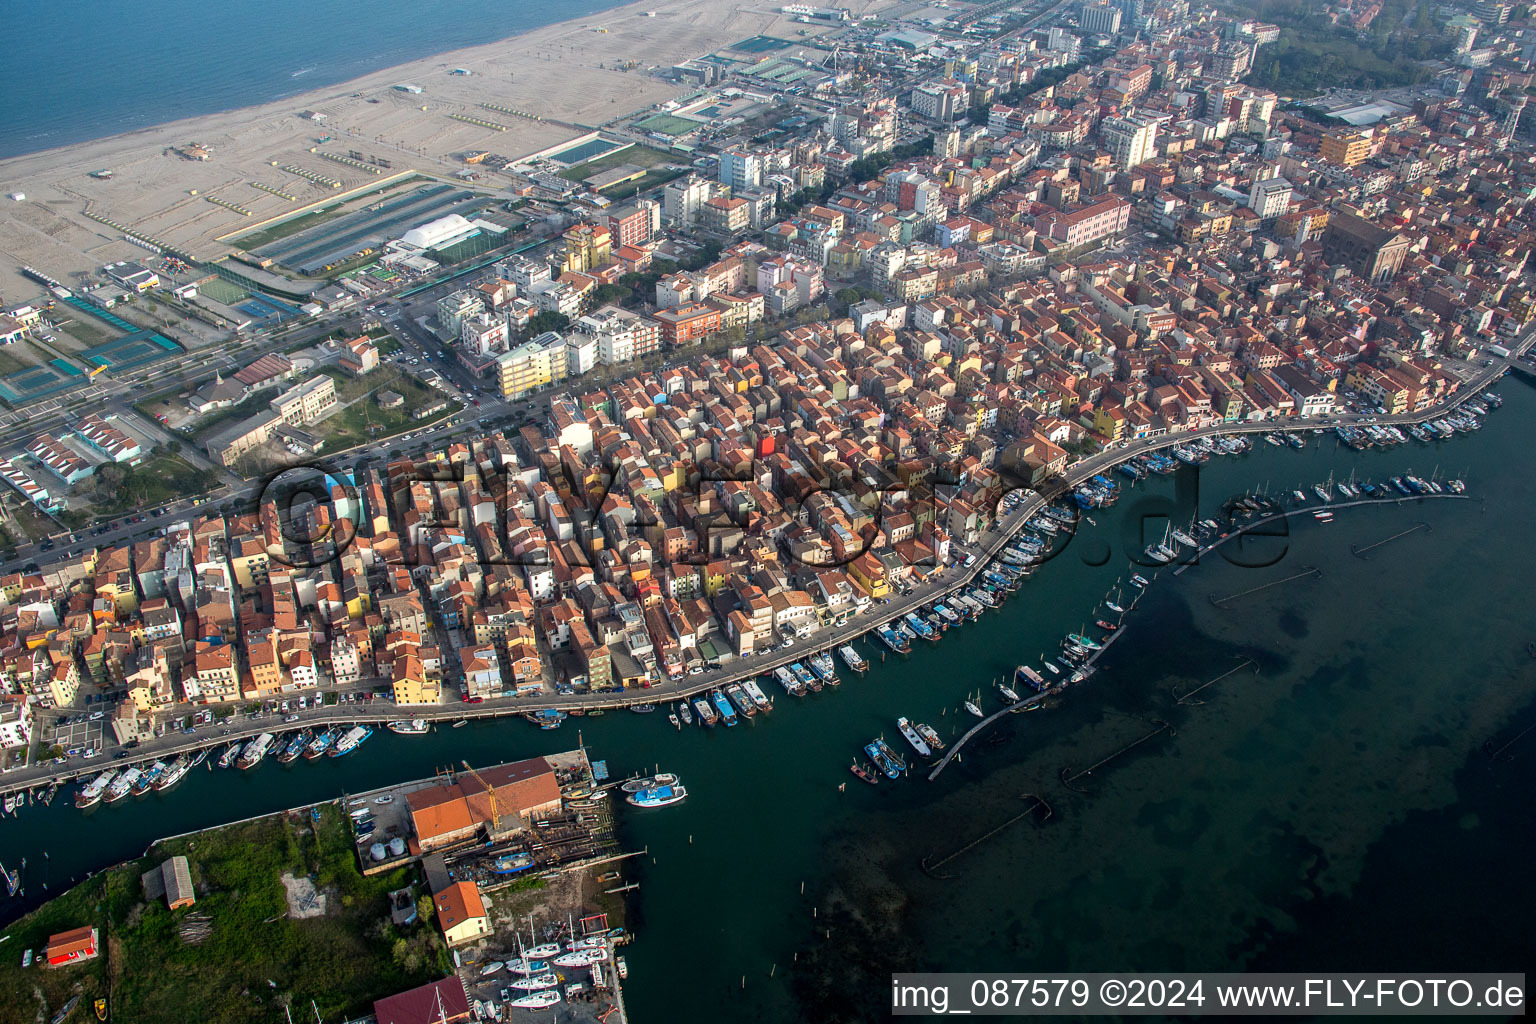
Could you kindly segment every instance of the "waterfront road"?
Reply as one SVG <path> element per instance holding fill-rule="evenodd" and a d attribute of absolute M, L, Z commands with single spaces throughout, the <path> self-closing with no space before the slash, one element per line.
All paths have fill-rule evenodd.
<path fill-rule="evenodd" d="M 69 779 L 96 774 L 110 765 L 139 764 L 272 731 L 361 722 L 374 723 L 419 718 L 433 723 L 524 714 L 543 709 L 567 710 L 621 709 L 641 702 L 660 705 L 744 679 L 770 673 L 774 668 L 804 659 L 810 653 L 848 643 L 883 624 L 970 585 L 1029 519 L 1048 503 L 1084 481 L 1138 455 L 1208 436 L 1288 430 L 1328 430 L 1350 424 L 1409 425 L 1440 417 L 1481 392 L 1508 369 L 1508 358 L 1477 369 L 1447 402 L 1422 412 L 1376 416 L 1349 414 L 1306 420 L 1295 418 L 1276 421 L 1225 422 L 1207 428 L 1125 442 L 1072 465 L 1051 487 L 1028 492 L 1015 510 L 972 545 L 954 545 L 960 560 L 967 554 L 976 556 L 970 568 L 957 563 L 930 572 L 926 579 L 884 603 L 874 603 L 839 624 L 825 625 L 787 649 L 776 649 L 733 660 L 714 670 L 623 692 L 490 698 L 476 704 L 454 703 L 425 706 L 399 706 L 384 700 L 326 705 L 287 716 L 238 713 L 226 721 L 189 734 L 176 730 L 126 751 L 127 758 L 115 760 L 124 750 L 107 738 L 100 756 L 90 759 L 75 757 L 61 765 L 50 762 L 16 767 L 0 778 L 0 794 L 37 787 L 55 779 Z M 1511 359 L 1523 356 L 1536 340 L 1536 325 L 1512 348 Z M 44 735 L 46 712 L 39 712 L 37 734 Z"/>

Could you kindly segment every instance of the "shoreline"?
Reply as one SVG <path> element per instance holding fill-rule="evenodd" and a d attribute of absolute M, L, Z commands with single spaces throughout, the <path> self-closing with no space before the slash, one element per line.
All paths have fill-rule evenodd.
<path fill-rule="evenodd" d="M 61 280 L 104 263 L 143 255 L 116 232 L 82 215 L 89 210 L 208 260 L 232 249 L 216 239 L 245 226 L 245 218 L 204 200 L 215 196 L 251 211 L 253 224 L 286 211 L 288 202 L 251 186 L 289 184 L 304 203 L 329 197 L 327 191 L 309 182 L 297 185 L 276 167 L 286 164 L 310 165 L 350 187 L 373 180 L 340 164 L 314 158 L 317 139 L 329 137 L 340 153 L 351 147 L 386 155 L 398 167 L 449 176 L 464 168 L 462 153 L 488 150 L 518 158 L 580 136 L 571 125 L 599 126 L 671 100 L 693 86 L 663 81 L 646 70 L 694 59 L 760 33 L 792 40 L 784 55 L 813 44 L 833 27 L 794 24 L 779 9 L 724 5 L 715 0 L 644 0 L 544 25 L 497 40 L 438 53 L 281 98 L 0 159 L 2 191 L 23 193 L 26 200 L 8 203 L 0 220 L 0 292 L 29 294 L 38 287 L 18 272 L 27 265 Z M 544 119 L 509 118 L 500 132 L 450 118 L 452 114 L 473 114 L 486 103 L 527 111 Z M 855 0 L 849 5 L 857 15 L 896 7 L 895 0 Z M 185 159 L 172 150 L 196 142 L 210 149 L 207 161 Z M 419 95 L 393 89 L 400 82 L 421 86 Z M 323 113 L 323 123 L 299 117 L 304 110 Z M 90 177 L 103 168 L 114 172 L 110 180 Z M 494 176 L 481 185 L 498 190 Z"/>
<path fill-rule="evenodd" d="M 621 710 L 637 703 L 664 704 L 770 673 L 776 668 L 854 641 L 917 608 L 938 601 L 967 586 L 992 567 L 999 552 L 1040 509 L 1078 484 L 1141 454 L 1208 436 L 1267 432 L 1278 428 L 1325 431 L 1332 428 L 1324 424 L 1306 424 L 1292 427 L 1272 421 L 1237 423 L 1148 439 L 1138 446 L 1103 452 L 1068 469 L 1060 492 L 1047 497 L 1036 490 L 980 540 L 975 563 L 954 579 L 914 590 L 913 595 L 880 607 L 879 613 L 813 637 L 797 650 L 772 652 L 768 657 L 699 678 L 665 682 L 642 691 L 589 695 L 583 701 L 556 694 L 529 699 L 497 698 L 477 704 L 443 704 L 433 707 L 401 706 L 388 702 L 376 712 L 367 704 L 325 706 L 300 712 L 295 722 L 269 722 L 220 734 L 156 745 L 153 750 L 128 759 L 85 762 L 54 773 L 36 772 L 23 779 L 0 778 L 0 796 L 58 784 L 62 793 L 67 782 L 99 774 L 109 768 L 143 764 L 208 747 L 212 749 L 268 731 L 287 732 L 299 729 L 365 722 L 375 724 L 420 718 L 436 723 L 526 715 L 543 709 Z M 1421 412 L 1379 418 L 1380 423 L 1405 425 L 1439 417 L 1479 394 L 1508 372 L 1504 365 L 1496 365 L 1469 380 L 1443 404 Z M 1535 330 L 1518 347 L 1522 352 L 1536 341 Z M 1395 504 L 1427 496 L 1419 496 L 1387 499 Z M 19 767 L 6 775 L 29 771 Z"/>

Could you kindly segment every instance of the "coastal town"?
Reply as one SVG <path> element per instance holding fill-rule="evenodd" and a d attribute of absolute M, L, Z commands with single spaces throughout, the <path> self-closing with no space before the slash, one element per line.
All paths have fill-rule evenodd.
<path fill-rule="evenodd" d="M 208 136 L 154 154 L 178 193 L 129 217 L 124 179 L 150 173 L 102 168 L 3 201 L 0 366 L 0 785 L 8 812 L 72 783 L 81 808 L 175 785 L 193 767 L 350 754 L 381 727 L 409 735 L 482 717 L 522 716 L 541 728 L 623 707 L 683 726 L 734 723 L 895 655 L 1002 600 L 1077 521 L 1131 482 L 1251 449 L 1325 436 L 1349 447 L 1441 444 L 1502 404 L 1491 388 L 1506 372 L 1535 377 L 1534 127 L 1522 115 L 1536 84 L 1536 39 L 1525 9 L 1479 0 L 1408 19 L 1380 3 L 1310 0 L 1295 26 L 1185 0 L 783 6 L 752 36 L 667 65 L 603 58 L 650 105 L 583 119 L 477 99 L 474 64 L 282 114 L 305 143 L 252 158 Z M 515 947 L 481 897 L 501 876 L 583 870 L 618 856 L 603 797 L 617 786 L 583 749 L 364 794 L 338 823 L 361 876 L 423 864 L 445 947 L 477 949 L 450 977 L 404 994 L 398 1020 L 470 1020 L 473 1003 L 545 1008 L 559 1000 L 488 980 L 500 971 L 545 979 L 541 958 L 593 971 L 588 988 L 618 1009 L 618 927 L 599 914 Z M 1399 80 L 1286 93 L 1279 68 L 1318 34 L 1370 48 L 1421 43 Z M 1098 609 L 1100 634 L 1070 636 L 1067 656 L 999 683 L 1006 711 L 1085 675 L 1120 623 Z M 1283 500 L 1326 523 L 1332 498 L 1406 500 L 1466 490 L 1406 474 L 1379 485 L 1328 481 Z M 1211 520 L 1130 554 L 1148 573 L 1227 535 Z M 906 762 L 879 738 L 852 772 L 869 784 L 906 775 Z M 43 958 L 62 967 L 97 955 L 90 927 L 55 934 Z M 681 802 L 687 789 L 659 771 L 627 791 L 641 809 Z M 931 725 L 899 718 L 901 736 L 922 757 L 945 749 Z M 155 876 L 174 910 L 186 859 Z M 367 139 L 342 125 L 388 113 L 396 122 Z M 1280 514 L 1283 504 L 1254 500 L 1239 515 Z"/>
<path fill-rule="evenodd" d="M 1195 432 L 1405 416 L 1425 418 L 1522 343 L 1536 304 L 1528 271 L 1530 151 L 1518 129 L 1529 74 L 1519 31 L 1495 26 L 1479 34 L 1479 60 L 1360 113 L 1326 114 L 1242 83 L 1277 29 L 1176 3 L 1131 8 L 1094 3 L 1006 32 L 1007 13 L 869 25 L 832 9 L 798 14 L 833 23 L 852 56 L 804 70 L 780 102 L 823 108 L 713 151 L 705 140 L 732 132 L 670 113 L 693 156 L 687 171 L 632 202 L 509 162 L 498 185 L 567 227 L 434 286 L 417 325 L 373 295 L 361 317 L 392 329 L 336 333 L 325 372 L 300 372 L 325 355 L 267 353 L 176 398 L 186 419 L 229 405 L 260 410 L 201 435 L 202 455 L 217 468 L 266 472 L 255 497 L 190 516 L 127 517 L 114 544 L 82 531 L 1 579 L 0 668 L 7 767 L 72 762 L 259 708 L 287 714 L 364 697 L 386 701 L 403 717 L 460 705 L 643 692 L 661 684 L 705 690 L 711 674 L 864 615 L 957 566 L 998 523 L 1006 494 L 1058 480 L 1085 460 Z M 9 485 L 46 513 L 73 484 L 164 450 L 130 409 L 36 435 L 3 467 Z M 462 413 L 426 451 L 384 453 L 385 438 L 333 455 L 318 435 L 352 384 L 386 372 L 431 381 Z M 763 69 L 691 62 L 668 72 L 704 80 L 688 104 L 772 107 L 749 81 Z M 378 263 L 403 267 L 485 232 L 455 213 L 408 229 Z M 38 334 L 66 301 L 46 292 L 5 319 L 13 337 Z M 146 294 L 162 286 L 148 258 L 111 276 Z M 91 740 L 58 748 L 54 722 L 99 721 Z M 397 340 L 420 331 L 442 348 L 431 370 Z M 478 394 L 521 417 L 482 415 Z M 58 287 L 75 307 L 105 301 Z M 382 388 L 363 404 L 400 398 Z"/>

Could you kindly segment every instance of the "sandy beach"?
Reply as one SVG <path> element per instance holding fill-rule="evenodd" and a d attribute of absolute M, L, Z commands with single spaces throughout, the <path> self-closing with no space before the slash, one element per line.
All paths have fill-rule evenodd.
<path fill-rule="evenodd" d="M 332 137 L 322 150 L 344 156 L 349 149 L 388 159 L 395 168 L 448 176 L 461 168 L 465 152 L 488 151 L 512 158 L 534 153 L 580 135 L 579 129 L 487 110 L 487 103 L 591 128 L 667 100 L 685 91 L 647 73 L 646 68 L 676 64 L 758 34 L 806 42 L 829 29 L 790 21 L 772 4 L 739 4 L 726 0 L 648 0 L 472 48 L 445 53 L 280 101 L 180 121 L 0 161 L 0 194 L 24 193 L 25 200 L 0 199 L 0 299 L 21 302 L 37 293 L 37 285 L 17 273 L 28 265 L 67 283 L 81 272 L 145 253 L 90 213 L 208 260 L 231 250 L 218 237 L 379 179 L 313 152 L 320 137 Z M 856 15 L 894 6 L 889 0 L 852 0 L 847 5 Z M 335 190 L 283 169 L 288 165 L 343 183 Z M 192 161 L 174 151 L 196 143 L 210 151 L 207 161 Z M 453 113 L 507 126 L 500 132 L 452 118 Z M 323 123 L 303 118 L 306 110 L 325 114 Z M 419 94 L 393 88 L 402 82 L 421 87 Z M 113 172 L 107 181 L 90 176 L 103 168 Z"/>

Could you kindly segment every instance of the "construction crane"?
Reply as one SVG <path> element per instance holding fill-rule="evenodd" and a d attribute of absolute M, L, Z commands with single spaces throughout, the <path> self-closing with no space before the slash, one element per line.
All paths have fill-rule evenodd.
<path fill-rule="evenodd" d="M 493 832 L 500 833 L 500 813 L 495 788 L 488 783 L 467 761 L 461 761 L 466 771 L 485 788 L 488 793 L 491 811 Z"/>

